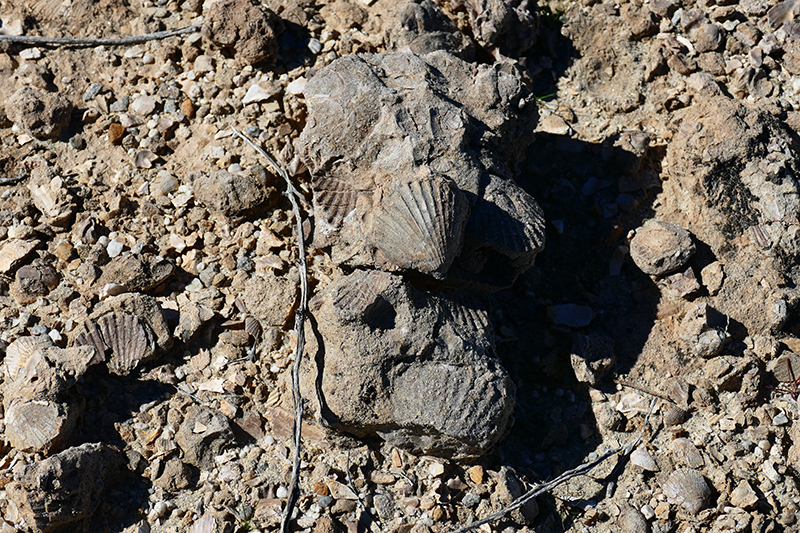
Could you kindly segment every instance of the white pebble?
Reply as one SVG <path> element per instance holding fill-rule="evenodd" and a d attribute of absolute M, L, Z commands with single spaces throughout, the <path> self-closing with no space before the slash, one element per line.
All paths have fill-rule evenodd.
<path fill-rule="evenodd" d="M 107 252 L 110 258 L 114 258 L 120 255 L 124 247 L 124 244 L 120 242 L 115 240 L 111 240 L 107 246 Z"/>
<path fill-rule="evenodd" d="M 62 340 L 62 337 L 58 331 L 54 329 L 52 329 L 48 332 L 48 336 L 56 343 Z"/>
<path fill-rule="evenodd" d="M 284 499 L 284 498 L 288 497 L 289 492 L 287 488 L 281 485 L 277 488 L 276 493 L 276 497 L 280 499 Z"/>

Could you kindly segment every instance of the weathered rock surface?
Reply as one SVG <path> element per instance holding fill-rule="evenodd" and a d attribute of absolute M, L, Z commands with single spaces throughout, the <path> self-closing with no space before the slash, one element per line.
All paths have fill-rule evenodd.
<path fill-rule="evenodd" d="M 75 531 L 83 530 L 81 523 L 92 516 L 103 500 L 106 479 L 124 464 L 120 454 L 105 444 L 90 443 L 68 449 L 51 457 L 22 466 L 7 489 L 10 498 L 16 505 L 27 526 L 34 532 L 45 533 L 70 530 Z"/>
<path fill-rule="evenodd" d="M 184 461 L 201 469 L 209 470 L 214 467 L 214 458 L 222 453 L 223 449 L 233 441 L 233 433 L 228 418 L 219 412 L 203 406 L 193 405 L 189 409 L 181 425 L 175 435 L 175 441 L 182 451 Z"/>
<path fill-rule="evenodd" d="M 389 270 L 415 270 L 452 283 L 490 289 L 509 287 L 520 273 L 530 267 L 544 243 L 543 214 L 535 201 L 509 178 L 531 136 L 537 113 L 521 76 L 509 62 L 489 66 L 469 64 L 443 51 L 420 56 L 404 52 L 345 57 L 320 70 L 305 86 L 310 118 L 296 145 L 313 178 L 316 246 L 330 246 L 334 262 L 355 266 L 369 266 Z M 421 244 L 434 257 L 417 260 L 418 253 L 412 249 L 400 253 L 408 240 Z M 394 234 L 375 230 L 376 226 L 399 228 Z"/>
<path fill-rule="evenodd" d="M 336 428 L 358 436 L 378 435 L 391 444 L 420 453 L 441 454 L 461 458 L 483 454 L 499 441 L 509 427 L 513 409 L 514 385 L 493 354 L 492 336 L 486 313 L 478 304 L 458 301 L 443 294 L 416 289 L 398 276 L 383 271 L 357 271 L 334 282 L 314 301 L 316 329 L 308 332 L 310 357 L 303 378 L 304 397 L 316 399 L 315 409 L 323 421 Z M 317 334 L 324 340 L 319 344 Z"/>
<path fill-rule="evenodd" d="M 794 137 L 770 113 L 749 108 L 727 97 L 702 99 L 679 114 L 675 126 L 678 132 L 669 146 L 663 166 L 669 178 L 665 183 L 665 198 L 670 198 L 664 210 L 672 220 L 690 231 L 698 240 L 708 246 L 723 268 L 725 277 L 721 287 L 711 303 L 723 313 L 746 326 L 750 334 L 764 334 L 782 327 L 790 313 L 800 302 L 797 273 L 789 267 L 800 255 L 800 226 L 797 221 L 800 210 L 800 168 L 797 164 L 798 147 Z"/>
<path fill-rule="evenodd" d="M 394 50 L 422 55 L 439 50 L 448 52 L 467 61 L 472 61 L 475 52 L 472 40 L 458 29 L 456 25 L 443 13 L 440 7 L 430 0 L 415 0 L 402 4 L 398 4 L 388 15 L 384 24 L 387 34 L 386 40 L 389 47 Z"/>
<path fill-rule="evenodd" d="M 676 224 L 657 220 L 648 220 L 636 233 L 630 244 L 630 251 L 631 257 L 638 267 L 645 273 L 656 276 L 662 276 L 675 271 L 683 267 L 695 251 L 695 246 L 688 232 Z"/>
<path fill-rule="evenodd" d="M 513 57 L 518 57 L 531 48 L 537 40 L 539 25 L 539 16 L 535 5 L 523 0 L 463 0 L 463 4 L 466 8 L 468 14 L 472 32 L 479 44 L 502 55 Z"/>
<path fill-rule="evenodd" d="M 168 260 L 151 254 L 130 254 L 115 258 L 103 267 L 98 283 L 102 286 L 112 283 L 123 286 L 126 291 L 133 292 L 142 292 L 150 290 L 167 280 L 175 271 L 175 265 Z"/>
<path fill-rule="evenodd" d="M 225 171 L 217 171 L 210 174 L 195 172 L 190 172 L 188 180 L 193 183 L 194 196 L 213 213 L 219 216 L 228 217 L 237 217 L 252 213 L 259 208 L 265 208 L 277 201 L 278 195 L 272 181 L 272 176 L 265 171 L 263 167 L 257 166 L 247 175 Z"/>
<path fill-rule="evenodd" d="M 58 138 L 68 127 L 73 106 L 67 99 L 57 93 L 48 93 L 29 87 L 23 87 L 11 96 L 5 105 L 7 117 L 24 130 L 39 139 L 47 139 Z"/>
<path fill-rule="evenodd" d="M 277 38 L 284 30 L 283 21 L 268 8 L 255 0 L 217 0 L 212 3 L 204 14 L 205 18 L 202 31 L 203 37 L 217 47 L 230 52 L 242 64 L 249 65 L 270 59 L 278 52 Z"/>

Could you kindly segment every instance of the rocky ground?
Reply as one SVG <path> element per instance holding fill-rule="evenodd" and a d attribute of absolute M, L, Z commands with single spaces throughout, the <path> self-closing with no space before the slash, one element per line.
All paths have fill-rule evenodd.
<path fill-rule="evenodd" d="M 293 531 L 446 532 L 502 509 L 528 488 L 644 435 L 626 462 L 617 456 L 479 531 L 716 532 L 791 531 L 798 527 L 800 464 L 798 405 L 800 276 L 799 115 L 800 23 L 794 21 L 794 0 L 605 2 L 431 1 L 179 0 L 0 0 L 3 34 L 57 37 L 119 37 L 198 25 L 203 31 L 125 46 L 38 47 L 0 42 L 0 413 L 0 531 L 276 531 L 290 483 L 294 314 L 300 299 L 297 234 L 284 182 L 230 127 L 246 133 L 280 161 L 301 193 L 312 299 L 301 379 L 306 404 L 299 499 Z M 659 401 L 647 427 L 642 428 L 653 397 Z"/>

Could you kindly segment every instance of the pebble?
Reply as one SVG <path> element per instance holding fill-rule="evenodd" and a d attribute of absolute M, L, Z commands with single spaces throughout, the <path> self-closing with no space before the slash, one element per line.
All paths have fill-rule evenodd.
<path fill-rule="evenodd" d="M 785 425 L 789 423 L 789 419 L 785 413 L 781 411 L 774 416 L 772 420 L 772 424 L 776 426 L 781 426 Z"/>
<path fill-rule="evenodd" d="M 275 493 L 276 497 L 280 499 L 284 499 L 288 497 L 289 492 L 287 488 L 282 485 L 277 488 Z"/>
<path fill-rule="evenodd" d="M 480 465 L 475 465 L 470 467 L 467 472 L 471 481 L 476 484 L 482 484 L 484 480 L 484 468 Z"/>
<path fill-rule="evenodd" d="M 102 83 L 94 82 L 88 86 L 82 97 L 84 102 L 87 102 L 93 99 L 102 91 L 103 87 Z"/>
<path fill-rule="evenodd" d="M 735 506 L 746 510 L 750 510 L 754 508 L 759 500 L 758 496 L 750 485 L 747 480 L 742 480 L 733 491 L 730 498 L 731 504 Z"/>
<path fill-rule="evenodd" d="M 42 58 L 42 53 L 40 49 L 36 47 L 32 47 L 30 48 L 25 48 L 19 52 L 19 57 L 26 60 L 34 60 Z"/>
<path fill-rule="evenodd" d="M 155 99 L 148 95 L 141 95 L 132 102 L 130 109 L 132 113 L 143 116 L 147 116 L 153 113 L 155 109 L 156 103 Z"/>
<path fill-rule="evenodd" d="M 589 307 L 570 303 L 547 307 L 548 318 L 556 325 L 578 328 L 588 326 L 595 317 L 594 311 Z"/>
<path fill-rule="evenodd" d="M 636 230 L 635 235 L 630 244 L 630 255 L 636 265 L 644 272 L 649 275 L 660 276 L 673 272 L 683 267 L 695 252 L 695 246 L 689 233 L 677 224 L 651 219 L 646 222 L 643 226 Z"/>
<path fill-rule="evenodd" d="M 109 257 L 113 258 L 119 256 L 124 248 L 124 244 L 120 242 L 115 240 L 111 240 L 108 244 L 106 250 L 109 256 Z"/>

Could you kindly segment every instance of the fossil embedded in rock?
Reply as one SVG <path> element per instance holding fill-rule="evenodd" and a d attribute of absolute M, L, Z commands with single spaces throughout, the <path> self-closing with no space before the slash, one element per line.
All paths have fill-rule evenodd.
<path fill-rule="evenodd" d="M 672 472 L 662 484 L 662 489 L 664 493 L 671 502 L 680 505 L 689 513 L 696 514 L 707 506 L 711 495 L 711 491 L 706 481 L 702 475 L 695 470 L 681 467 Z"/>
<path fill-rule="evenodd" d="M 93 362 L 106 360 L 105 354 L 109 351 L 108 366 L 111 371 L 119 375 L 125 375 L 138 366 L 139 362 L 152 356 L 155 351 L 155 337 L 150 327 L 136 316 L 128 314 L 109 313 L 99 318 L 96 322 L 88 321 L 84 324 L 83 329 L 75 338 L 75 344 L 93 346 L 98 353 Z"/>
<path fill-rule="evenodd" d="M 36 352 L 47 348 L 53 346 L 52 340 L 47 336 L 38 336 L 36 337 L 22 337 L 16 340 L 8 346 L 3 363 L 5 367 L 6 376 L 12 380 L 26 367 L 33 356 Z"/>
<path fill-rule="evenodd" d="M 398 283 L 398 278 L 386 272 L 374 270 L 370 271 L 358 271 L 351 276 L 351 282 L 332 291 L 332 307 L 343 320 L 357 319 L 364 320 L 370 311 L 374 311 L 378 306 L 380 295 L 389 288 L 392 283 Z"/>
<path fill-rule="evenodd" d="M 14 403 L 7 409 L 5 419 L 6 435 L 13 448 L 22 451 L 42 451 L 47 452 L 60 445 L 63 440 L 71 431 L 75 423 L 75 419 L 69 405 L 62 404 L 52 401 L 33 400 Z"/>
<path fill-rule="evenodd" d="M 444 278 L 461 246 L 464 226 L 467 214 L 467 202 L 461 193 L 447 180 L 440 177 L 432 177 L 410 182 L 393 182 L 384 190 L 379 189 L 372 201 L 377 205 L 371 214 L 371 228 L 368 239 L 392 264 L 400 268 L 416 270 L 440 279 Z"/>

